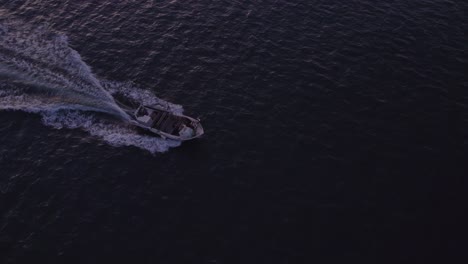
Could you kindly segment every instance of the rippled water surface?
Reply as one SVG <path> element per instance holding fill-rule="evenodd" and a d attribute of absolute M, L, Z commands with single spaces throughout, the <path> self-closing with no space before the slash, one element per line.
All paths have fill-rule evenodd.
<path fill-rule="evenodd" d="M 330 263 L 425 263 L 438 258 L 444 261 L 462 256 L 464 249 L 459 229 L 464 211 L 468 118 L 467 57 L 468 2 L 443 0 L 403 1 L 397 0 L 271 1 L 145 0 L 101 1 L 0 0 L 0 263 L 8 263 Z M 116 94 L 147 103 L 165 103 L 177 112 L 201 117 L 207 135 L 199 140 L 180 144 L 142 134 L 126 124 L 126 117 L 112 99 Z"/>

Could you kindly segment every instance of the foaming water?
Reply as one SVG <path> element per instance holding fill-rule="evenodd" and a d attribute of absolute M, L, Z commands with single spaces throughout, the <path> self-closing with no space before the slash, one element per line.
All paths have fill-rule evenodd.
<path fill-rule="evenodd" d="M 17 21 L 0 22 L 0 77 L 3 81 L 0 85 L 0 110 L 16 110 L 40 114 L 45 125 L 58 129 L 81 129 L 107 142 L 113 146 L 135 146 L 153 153 L 165 151 L 181 144 L 177 142 L 140 134 L 128 123 L 129 117 L 115 102 L 112 95 L 118 94 L 134 101 L 145 104 L 159 104 L 167 106 L 176 113 L 182 113 L 182 107 L 162 100 L 150 92 L 141 88 L 134 87 L 131 83 L 121 83 L 104 80 L 100 81 L 93 74 L 89 66 L 84 63 L 79 54 L 69 47 L 66 36 L 54 32 L 45 26 L 35 27 L 23 25 Z M 105 116 L 96 114 L 105 112 Z"/>
<path fill-rule="evenodd" d="M 145 105 L 161 105 L 168 109 L 172 112 L 178 114 L 183 114 L 183 107 L 180 105 L 174 104 L 156 97 L 152 92 L 136 86 L 131 82 L 120 82 L 105 80 L 101 80 L 101 84 L 104 89 L 112 95 L 114 96 L 118 95 Z"/>
<path fill-rule="evenodd" d="M 133 127 L 121 122 L 115 122 L 98 117 L 91 112 L 85 112 L 76 110 L 64 109 L 59 110 L 45 111 L 42 112 L 42 120 L 45 125 L 58 129 L 81 129 L 88 132 L 91 135 L 100 138 L 111 145 L 116 147 L 127 146 L 134 146 L 148 151 L 154 153 L 167 151 L 171 147 L 175 147 L 180 145 L 180 142 L 169 140 L 165 140 L 156 137 L 138 134 Z"/>

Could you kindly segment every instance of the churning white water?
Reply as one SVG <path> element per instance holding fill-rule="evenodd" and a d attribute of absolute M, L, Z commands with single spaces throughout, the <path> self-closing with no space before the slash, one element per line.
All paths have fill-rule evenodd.
<path fill-rule="evenodd" d="M 58 129 L 81 129 L 105 141 L 114 146 L 135 146 L 153 153 L 165 151 L 181 144 L 177 142 L 140 134 L 133 127 L 128 125 L 129 116 L 115 103 L 112 94 L 118 94 L 144 104 L 164 104 L 168 106 L 175 112 L 182 113 L 182 107 L 162 100 L 147 90 L 135 87 L 130 83 L 121 83 L 98 79 L 76 51 L 70 48 L 65 35 L 57 33 L 45 26 L 35 27 L 22 25 L 19 21 L 0 21 L 0 110 L 16 110 L 40 114 L 45 125 Z M 105 118 L 97 113 L 104 113 L 110 118 Z"/>

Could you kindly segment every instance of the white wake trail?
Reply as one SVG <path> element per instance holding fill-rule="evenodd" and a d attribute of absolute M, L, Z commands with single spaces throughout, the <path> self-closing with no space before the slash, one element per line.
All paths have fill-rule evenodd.
<path fill-rule="evenodd" d="M 81 129 L 105 141 L 114 146 L 133 146 L 147 150 L 153 153 L 166 151 L 171 147 L 177 147 L 180 143 L 137 133 L 135 129 L 128 125 L 129 116 L 114 102 L 113 95 L 117 94 L 144 104 L 162 104 L 169 107 L 175 112 L 182 113 L 182 107 L 160 99 L 150 92 L 144 89 L 134 87 L 131 83 L 122 83 L 103 80 L 101 81 L 93 74 L 90 68 L 76 51 L 70 48 L 66 36 L 55 32 L 45 26 L 39 27 L 26 26 L 17 21 L 0 21 L 0 110 L 17 110 L 40 114 L 45 125 L 58 129 Z M 95 112 L 105 113 L 110 118 L 105 118 Z"/>

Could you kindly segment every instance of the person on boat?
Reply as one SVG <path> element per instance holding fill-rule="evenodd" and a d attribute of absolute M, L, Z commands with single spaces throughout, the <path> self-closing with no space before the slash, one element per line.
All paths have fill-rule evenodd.
<path fill-rule="evenodd" d="M 183 125 L 182 123 L 181 128 L 179 132 L 179 135 L 183 138 L 189 138 L 193 136 L 194 135 L 194 131 L 193 129 L 189 127 L 184 124 Z"/>

